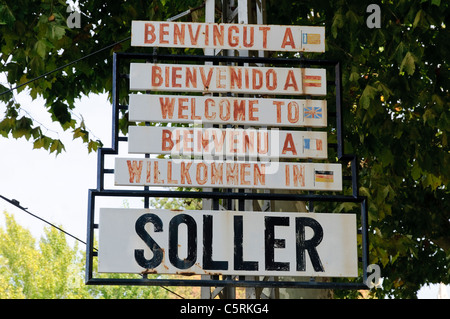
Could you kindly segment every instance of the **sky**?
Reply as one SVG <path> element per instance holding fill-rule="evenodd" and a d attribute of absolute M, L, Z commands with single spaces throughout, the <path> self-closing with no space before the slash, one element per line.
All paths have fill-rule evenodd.
<path fill-rule="evenodd" d="M 22 138 L 18 140 L 0 137 L 0 195 L 10 199 L 15 199 L 31 213 L 63 229 L 67 232 L 86 242 L 87 225 L 88 189 L 96 189 L 97 159 L 97 153 L 88 153 L 87 148 L 80 140 L 73 140 L 71 131 L 63 132 L 58 123 L 54 123 L 44 108 L 44 102 L 41 98 L 33 101 L 25 89 L 19 94 L 15 93 L 15 97 L 22 107 L 42 128 L 45 133 L 54 138 L 60 138 L 65 145 L 66 151 L 56 156 L 43 149 L 33 149 L 33 143 Z M 100 139 L 106 148 L 111 146 L 111 107 L 106 94 L 86 96 L 76 102 L 76 107 L 73 113 L 74 117 L 83 117 L 91 136 Z M 14 216 L 15 220 L 23 227 L 29 230 L 37 240 L 43 235 L 43 229 L 50 226 L 1 199 L 0 198 L 0 212 L 6 211 Z M 114 207 L 121 208 L 125 205 L 132 207 L 144 207 L 135 199 L 127 199 L 125 204 L 124 198 L 109 198 L 96 200 L 96 207 Z M 417 296 L 422 299 L 437 299 L 439 285 L 432 285 L 421 288 Z M 4 217 L 3 212 L 0 216 L 0 227 L 4 227 Z M 4 113 L 5 105 L 0 103 L 0 114 Z M 446 292 L 450 296 L 450 286 L 446 286 Z M 79 248 L 84 250 L 84 245 L 79 242 Z M 74 239 L 68 238 L 69 243 L 74 243 Z"/>
<path fill-rule="evenodd" d="M 44 126 L 43 132 L 54 138 L 61 138 L 67 150 L 56 156 L 43 149 L 33 149 L 33 142 L 22 138 L 17 140 L 1 138 L 0 143 L 1 154 L 0 159 L 0 194 L 10 199 L 15 199 L 32 213 L 56 225 L 61 225 L 64 230 L 85 241 L 86 235 L 87 201 L 88 189 L 96 187 L 96 153 L 89 154 L 86 147 L 80 140 L 72 140 L 71 132 L 64 132 L 57 123 L 52 123 L 50 117 L 43 107 L 43 100 L 32 101 L 28 94 L 22 93 L 15 97 L 27 111 L 31 117 Z M 77 113 L 82 113 L 88 128 L 93 125 L 92 132 L 102 140 L 110 141 L 110 123 L 101 120 L 106 114 L 111 113 L 106 96 L 95 95 L 89 98 L 85 98 L 77 103 Z M 14 217 L 37 237 L 41 235 L 44 223 L 3 201 L 0 205 L 0 209 L 10 212 L 14 211 Z M 4 105 L 0 109 L 4 110 Z"/>

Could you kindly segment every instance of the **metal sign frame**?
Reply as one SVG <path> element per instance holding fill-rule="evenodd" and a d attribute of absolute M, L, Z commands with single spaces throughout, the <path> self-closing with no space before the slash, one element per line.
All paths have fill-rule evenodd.
<path fill-rule="evenodd" d="M 358 165 L 356 155 L 345 154 L 343 139 L 342 90 L 341 81 L 341 67 L 339 61 L 306 59 L 302 57 L 298 58 L 270 58 L 256 57 L 172 55 L 158 54 L 155 49 L 154 54 L 124 53 L 114 53 L 113 57 L 112 110 L 112 147 L 98 149 L 97 188 L 88 190 L 88 221 L 85 282 L 88 285 L 127 285 L 150 286 L 252 287 L 338 289 L 369 289 L 366 284 L 369 255 L 368 250 L 368 204 L 367 197 L 358 195 Z M 335 111 L 328 109 L 328 114 L 335 117 L 334 127 L 336 131 L 337 143 L 327 145 L 336 149 L 339 162 L 350 167 L 346 175 L 343 174 L 343 182 L 351 185 L 351 194 L 345 195 L 331 195 L 308 192 L 304 194 L 278 193 L 250 193 L 213 190 L 208 192 L 161 190 L 154 190 L 146 186 L 135 190 L 105 189 L 105 175 L 114 174 L 114 170 L 105 166 L 105 157 L 119 155 L 119 142 L 126 142 L 128 138 L 119 134 L 119 114 L 128 109 L 128 105 L 120 104 L 120 87 L 122 79 L 129 79 L 129 74 L 121 74 L 123 60 L 128 62 L 139 60 L 155 62 L 190 63 L 194 62 L 231 63 L 242 65 L 246 63 L 266 64 L 302 67 L 318 66 L 330 69 L 334 74 L 334 80 L 327 83 L 330 87 L 335 87 Z M 362 270 L 361 282 L 352 281 L 346 282 L 339 281 L 317 282 L 312 277 L 310 281 L 280 281 L 270 280 L 266 281 L 250 280 L 244 276 L 223 276 L 223 280 L 216 276 L 211 279 L 152 279 L 143 274 L 142 278 L 134 279 L 99 278 L 94 276 L 94 260 L 98 255 L 94 246 L 95 232 L 99 225 L 95 223 L 96 199 L 100 197 L 129 197 L 142 198 L 144 202 L 144 208 L 148 208 L 150 198 L 197 198 L 206 199 L 239 200 L 239 205 L 243 206 L 244 200 L 308 201 L 310 209 L 316 203 L 322 202 L 359 204 L 358 229 L 356 234 L 361 235 L 361 247 L 358 252 L 358 261 Z M 333 121 L 328 121 L 329 126 Z"/>

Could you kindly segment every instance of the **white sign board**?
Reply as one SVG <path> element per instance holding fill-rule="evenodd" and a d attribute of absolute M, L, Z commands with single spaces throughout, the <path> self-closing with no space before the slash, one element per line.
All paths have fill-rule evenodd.
<path fill-rule="evenodd" d="M 132 21 L 131 34 L 132 32 L 131 46 L 152 47 L 195 48 L 203 48 L 249 50 L 321 52 L 325 52 L 325 28 L 318 26 L 306 26 L 258 25 L 236 24 L 220 23 L 197 23 L 154 21 Z"/>
<path fill-rule="evenodd" d="M 151 90 L 156 91 L 187 92 L 220 93 L 237 93 L 283 95 L 326 95 L 326 69 L 312 68 L 289 68 L 228 66 L 206 65 L 138 63 L 130 63 L 130 90 L 141 91 Z"/>
<path fill-rule="evenodd" d="M 100 208 L 99 228 L 98 272 L 119 273 L 204 274 L 211 275 L 216 274 L 233 275 L 354 277 L 358 276 L 357 251 L 356 214 L 298 213 L 279 213 L 220 211 L 175 211 L 165 210 Z"/>
<path fill-rule="evenodd" d="M 298 127 L 327 127 L 327 104 L 326 100 L 263 99 L 232 97 L 192 96 L 145 94 L 129 94 L 129 120 L 135 122 L 180 123 L 228 124 L 232 123 L 240 125 Z"/>
<path fill-rule="evenodd" d="M 342 191 L 342 164 L 316 163 L 273 162 L 218 161 L 179 159 L 116 158 L 114 172 L 115 186 L 159 186 L 182 187 L 247 188 L 272 189 L 283 189 L 337 191 Z"/>
<path fill-rule="evenodd" d="M 167 154 L 183 156 L 236 156 L 240 157 L 245 156 L 265 158 L 304 158 L 327 159 L 327 133 L 319 131 L 290 131 L 274 129 L 270 130 L 265 129 L 201 128 L 138 126 L 130 126 L 128 137 L 128 154 Z"/>

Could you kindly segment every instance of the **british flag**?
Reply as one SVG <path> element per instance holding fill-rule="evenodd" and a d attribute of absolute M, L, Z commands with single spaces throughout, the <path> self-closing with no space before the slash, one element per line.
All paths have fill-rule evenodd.
<path fill-rule="evenodd" d="M 308 106 L 304 108 L 304 116 L 305 118 L 318 119 L 322 118 L 322 112 L 323 114 L 322 107 Z"/>

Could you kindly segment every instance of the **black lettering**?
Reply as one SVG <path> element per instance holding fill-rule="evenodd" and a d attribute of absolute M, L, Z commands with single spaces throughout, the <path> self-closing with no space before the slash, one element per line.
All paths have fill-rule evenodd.
<path fill-rule="evenodd" d="M 275 226 L 289 226 L 289 217 L 272 217 L 266 216 L 265 219 L 265 266 L 266 270 L 271 270 L 282 271 L 284 270 L 289 271 L 289 262 L 276 262 L 274 259 L 274 248 L 285 248 L 285 239 L 275 239 Z"/>
<path fill-rule="evenodd" d="M 323 229 L 321 225 L 315 220 L 311 218 L 307 217 L 296 217 L 296 243 L 297 265 L 297 271 L 305 271 L 306 267 L 305 250 L 307 250 L 313 267 L 316 272 L 324 272 L 324 269 L 318 254 L 316 248 L 319 245 L 323 238 Z M 315 232 L 312 238 L 308 240 L 305 240 L 305 227 L 310 227 Z"/>
<path fill-rule="evenodd" d="M 212 251 L 213 229 L 213 215 L 203 215 L 203 247 L 204 245 L 203 252 L 203 269 L 212 270 L 228 270 L 228 261 L 214 261 L 212 258 Z"/>
<path fill-rule="evenodd" d="M 254 261 L 244 261 L 243 258 L 243 216 L 234 216 L 234 270 L 258 270 L 258 262 Z"/>
<path fill-rule="evenodd" d="M 163 258 L 163 251 L 161 248 L 154 240 L 145 229 L 146 223 L 152 223 L 154 226 L 154 232 L 163 232 L 163 225 L 161 219 L 157 215 L 153 214 L 144 214 L 138 218 L 135 224 L 135 230 L 138 235 L 145 243 L 149 247 L 153 254 L 153 258 L 147 260 L 144 256 L 144 249 L 136 249 L 134 254 L 136 262 L 142 267 L 148 269 L 152 269 L 157 267 L 161 262 Z"/>
<path fill-rule="evenodd" d="M 171 219 L 169 226 L 169 259 L 172 264 L 176 267 L 180 269 L 186 269 L 194 265 L 196 261 L 197 257 L 197 226 L 195 221 L 193 217 L 185 214 L 179 214 Z M 179 225 L 183 223 L 187 225 L 187 257 L 184 259 L 180 259 L 178 255 L 178 243 Z"/>

